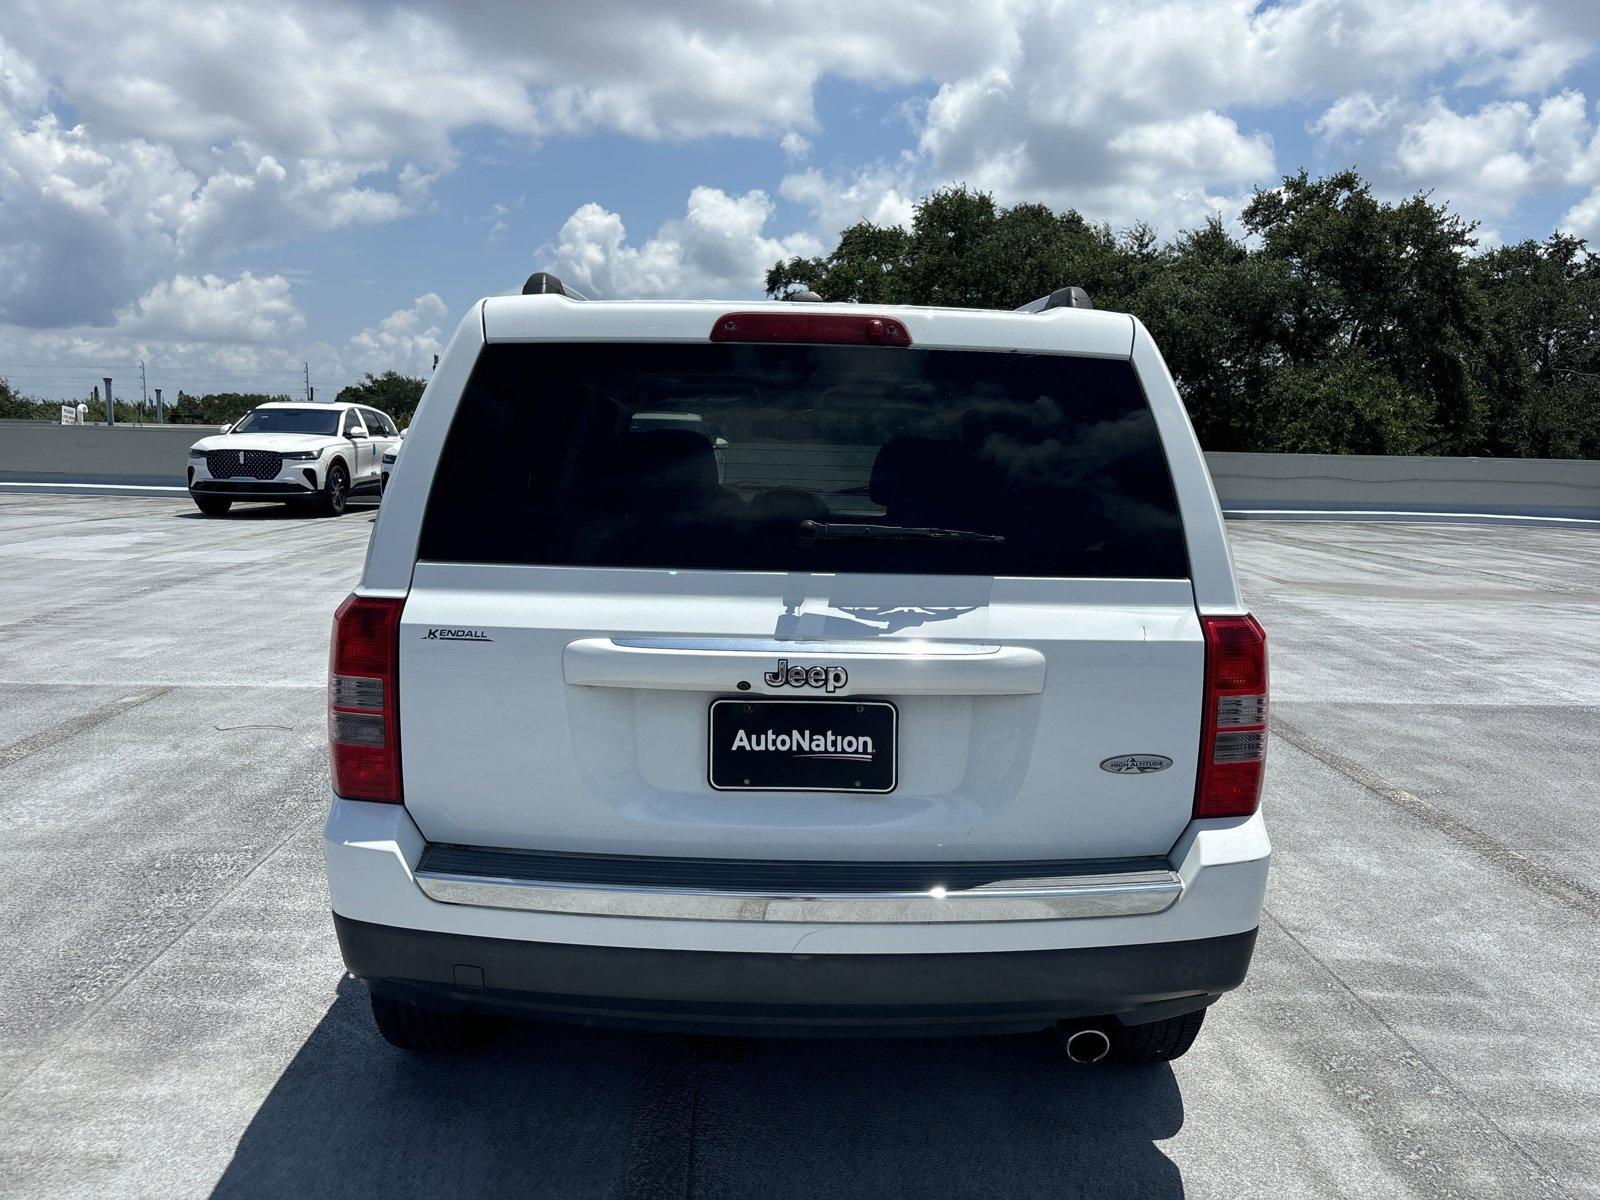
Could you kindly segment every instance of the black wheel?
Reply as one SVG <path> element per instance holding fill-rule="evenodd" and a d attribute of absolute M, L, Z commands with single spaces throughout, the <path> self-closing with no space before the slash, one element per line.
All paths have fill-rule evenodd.
<path fill-rule="evenodd" d="M 1206 1010 L 1201 1010 L 1165 1020 L 1113 1029 L 1111 1049 L 1104 1062 L 1132 1066 L 1147 1065 L 1175 1060 L 1187 1052 L 1194 1042 L 1202 1026 Z"/>
<path fill-rule="evenodd" d="M 320 512 L 326 516 L 338 516 L 344 513 L 348 503 L 350 482 L 347 470 L 341 463 L 335 462 L 329 467 L 320 503 Z"/>
<path fill-rule="evenodd" d="M 486 1041 L 490 1023 L 485 1018 L 472 1014 L 444 1012 L 375 994 L 370 997 L 373 1016 L 379 1032 L 388 1043 L 398 1048 L 415 1052 L 447 1052 L 467 1049 Z"/>
<path fill-rule="evenodd" d="M 206 516 L 218 516 L 225 515 L 231 508 L 231 500 L 225 498 L 202 496 L 192 496 L 197 507 Z"/>

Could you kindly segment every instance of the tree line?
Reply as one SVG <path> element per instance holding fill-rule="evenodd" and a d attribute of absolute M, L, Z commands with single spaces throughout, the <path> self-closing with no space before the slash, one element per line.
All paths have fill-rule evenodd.
<path fill-rule="evenodd" d="M 1120 231 L 1038 203 L 999 207 L 990 195 L 964 187 L 945 188 L 921 200 L 909 228 L 857 223 L 826 256 L 777 262 L 766 275 L 767 293 L 777 298 L 807 288 L 826 300 L 1011 309 L 1071 283 L 1086 288 L 1097 307 L 1134 313 L 1149 327 L 1179 385 L 1203 446 L 1212 450 L 1600 458 L 1600 263 L 1581 239 L 1560 233 L 1511 245 L 1480 246 L 1475 227 L 1423 192 L 1396 203 L 1381 201 L 1355 171 L 1314 179 L 1304 171 L 1254 195 L 1239 217 L 1240 235 L 1215 219 L 1163 242 L 1146 224 Z"/>
<path fill-rule="evenodd" d="M 193 395 L 180 390 L 176 401 L 165 405 L 165 424 L 229 425 L 262 403 L 291 401 L 296 398 L 286 394 L 222 392 Z M 427 381 L 390 370 L 376 375 L 368 373 L 361 382 L 342 388 L 335 397 L 336 401 L 366 405 L 388 413 L 402 429 L 410 423 Z M 58 420 L 61 402 L 40 400 L 22 395 L 5 380 L 0 378 L 0 419 L 23 419 Z M 115 403 L 118 423 L 152 422 L 154 405 L 143 406 L 118 399 Z M 93 393 L 84 399 L 87 422 L 105 422 L 105 402 Z"/>

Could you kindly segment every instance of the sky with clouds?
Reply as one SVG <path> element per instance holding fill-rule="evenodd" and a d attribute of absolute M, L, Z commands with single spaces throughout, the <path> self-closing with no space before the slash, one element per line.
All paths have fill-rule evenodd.
<path fill-rule="evenodd" d="M 303 4 L 9 0 L 0 14 L 0 374 L 33 395 L 76 395 L 109 373 L 122 397 L 137 395 L 137 359 L 166 391 L 298 390 L 305 362 L 322 396 L 369 369 L 424 373 L 466 306 L 545 267 L 598 296 L 753 296 L 775 258 L 823 252 L 851 221 L 905 221 L 915 197 L 949 181 L 981 186 L 1003 201 L 1038 200 L 1120 225 L 1143 220 L 1168 233 L 1217 213 L 1229 220 L 1252 191 L 1288 172 L 1357 166 L 1388 196 L 1427 188 L 1481 225 L 1485 241 L 1507 241 L 1566 228 L 1600 242 L 1600 3 L 1590 0 L 973 0 L 872 5 L 840 0 L 592 0 L 580 5 L 474 0 L 399 5 L 331 0 Z"/>

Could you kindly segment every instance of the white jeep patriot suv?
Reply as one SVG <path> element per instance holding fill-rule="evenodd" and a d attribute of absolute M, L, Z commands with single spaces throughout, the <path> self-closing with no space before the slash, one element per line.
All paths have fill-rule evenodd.
<path fill-rule="evenodd" d="M 346 966 L 368 985 L 379 1030 L 396 1046 L 438 1050 L 470 1042 L 499 1014 L 710 1032 L 1013 1031 L 1056 1027 L 1074 1060 L 1143 1063 L 1178 1057 L 1193 1041 L 1207 1006 L 1243 980 L 1252 952 L 1271 850 L 1258 808 L 1266 737 L 1267 670 L 1263 630 L 1242 606 L 1217 503 L 1196 439 L 1160 354 L 1136 318 L 1092 309 L 1079 289 L 1065 289 L 1014 312 L 811 303 L 585 302 L 542 273 L 520 295 L 480 301 L 461 324 L 428 387 L 372 535 L 362 581 L 335 616 L 328 698 L 334 798 L 324 837 L 332 907 Z"/>

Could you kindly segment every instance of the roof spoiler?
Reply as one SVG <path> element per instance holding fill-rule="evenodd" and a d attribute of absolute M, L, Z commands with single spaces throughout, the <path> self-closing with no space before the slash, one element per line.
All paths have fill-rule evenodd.
<path fill-rule="evenodd" d="M 576 301 L 587 301 L 589 298 L 576 290 L 565 285 L 558 277 L 551 273 L 540 271 L 529 276 L 521 290 L 521 295 L 559 294 Z"/>
<path fill-rule="evenodd" d="M 1084 289 L 1077 286 L 1068 286 L 1056 290 L 1045 296 L 1018 307 L 1014 311 L 1024 313 L 1035 313 L 1057 308 L 1094 309 L 1094 304 Z"/>

